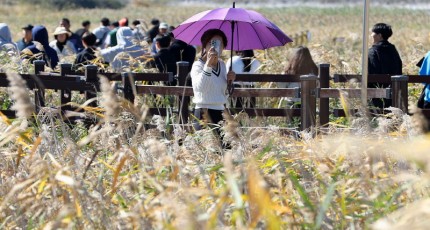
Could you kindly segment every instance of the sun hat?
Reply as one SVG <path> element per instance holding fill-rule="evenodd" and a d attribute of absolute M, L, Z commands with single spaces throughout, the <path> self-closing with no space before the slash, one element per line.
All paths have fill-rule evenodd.
<path fill-rule="evenodd" d="M 168 24 L 164 22 L 162 23 L 160 23 L 159 28 L 162 29 L 168 29 Z"/>
<path fill-rule="evenodd" d="M 68 34 L 66 35 L 71 36 L 71 32 L 67 31 L 65 27 L 57 27 L 54 32 L 53 35 Z"/>

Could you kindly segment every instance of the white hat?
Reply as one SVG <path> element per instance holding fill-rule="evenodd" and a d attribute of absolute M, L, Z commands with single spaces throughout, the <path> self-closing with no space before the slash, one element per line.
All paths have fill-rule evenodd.
<path fill-rule="evenodd" d="M 168 24 L 164 22 L 162 23 L 160 23 L 159 28 L 162 29 L 168 29 Z"/>
<path fill-rule="evenodd" d="M 53 35 L 68 34 L 66 35 L 71 36 L 71 32 L 67 31 L 65 27 L 57 27 L 54 32 Z"/>

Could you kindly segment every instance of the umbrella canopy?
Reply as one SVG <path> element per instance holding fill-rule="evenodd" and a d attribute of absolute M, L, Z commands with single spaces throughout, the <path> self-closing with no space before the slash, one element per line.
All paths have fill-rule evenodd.
<path fill-rule="evenodd" d="M 183 41 L 189 44 L 196 45 L 201 45 L 200 39 L 203 33 L 209 29 L 221 29 L 227 37 L 228 41 L 228 45 L 225 49 L 237 51 L 255 49 L 265 49 L 277 46 L 282 46 L 289 42 L 293 41 L 275 25 L 259 13 L 251 10 L 246 10 L 242 8 L 236 8 L 220 8 L 206 11 L 196 14 L 179 25 L 173 32 L 175 38 Z"/>

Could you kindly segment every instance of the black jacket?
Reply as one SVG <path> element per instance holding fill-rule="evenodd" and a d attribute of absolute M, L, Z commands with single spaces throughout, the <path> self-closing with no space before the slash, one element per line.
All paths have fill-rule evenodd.
<path fill-rule="evenodd" d="M 78 53 L 76 58 L 75 61 L 75 65 L 88 65 L 92 63 L 90 62 L 96 58 L 96 57 L 95 53 L 94 48 L 85 48 L 85 49 Z"/>
<path fill-rule="evenodd" d="M 187 61 L 189 64 L 189 71 L 191 71 L 191 68 L 196 56 L 196 49 L 192 46 L 180 40 L 175 39 L 169 48 L 169 49 L 173 56 L 175 60 L 175 63 L 179 61 Z"/>
<path fill-rule="evenodd" d="M 82 43 L 82 38 L 78 35 L 74 33 L 71 33 L 73 34 L 69 37 L 69 41 L 71 41 L 75 48 L 76 52 L 81 52 L 84 48 L 83 44 Z"/>
<path fill-rule="evenodd" d="M 177 71 L 175 59 L 169 50 L 165 48 L 166 49 L 160 49 L 154 57 L 154 60 L 153 67 L 155 67 L 160 71 L 158 72 L 163 73 L 172 72 L 175 76 Z M 174 80 L 174 81 L 170 83 L 166 82 L 167 86 L 168 85 L 176 86 L 176 80 Z"/>
<path fill-rule="evenodd" d="M 159 25 L 155 25 L 157 26 L 154 26 L 150 29 L 147 31 L 147 41 L 152 43 L 154 38 L 156 37 L 159 32 Z"/>
<path fill-rule="evenodd" d="M 372 46 L 369 50 L 369 74 L 380 74 L 401 75 L 402 73 L 402 61 L 398 52 L 395 46 L 387 41 L 385 40 L 377 43 Z"/>
<path fill-rule="evenodd" d="M 402 75 L 402 61 L 398 52 L 394 45 L 385 40 L 375 43 L 369 50 L 368 59 L 368 74 L 390 74 L 391 76 L 396 75 Z M 373 105 L 380 108 L 385 108 L 390 107 L 392 103 L 391 99 L 372 99 Z M 369 83 L 367 88 L 386 88 L 391 85 L 388 83 Z"/>

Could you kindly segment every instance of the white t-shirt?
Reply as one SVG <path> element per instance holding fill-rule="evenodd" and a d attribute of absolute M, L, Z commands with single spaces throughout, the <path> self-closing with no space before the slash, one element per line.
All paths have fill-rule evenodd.
<path fill-rule="evenodd" d="M 261 64 L 257 59 L 253 58 L 251 61 L 251 67 L 249 72 L 244 72 L 245 65 L 244 64 L 242 60 L 242 57 L 238 56 L 233 56 L 232 70 L 237 74 L 249 73 L 252 74 L 256 73 Z M 253 82 L 235 82 L 235 84 L 238 84 L 242 86 L 248 87 L 253 85 Z M 231 59 L 230 58 L 226 64 L 226 65 L 227 70 L 231 69 L 230 68 Z"/>

